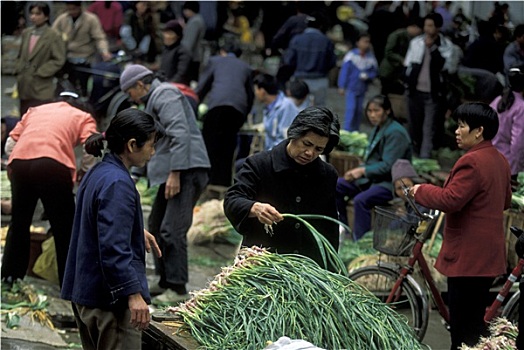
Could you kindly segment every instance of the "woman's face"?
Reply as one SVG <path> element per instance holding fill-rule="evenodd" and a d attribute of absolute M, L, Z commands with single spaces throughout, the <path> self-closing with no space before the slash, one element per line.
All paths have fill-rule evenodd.
<path fill-rule="evenodd" d="M 367 107 L 366 112 L 366 114 L 370 122 L 373 126 L 379 126 L 383 125 L 386 120 L 387 120 L 389 112 L 389 110 L 385 110 L 383 107 L 378 104 L 374 102 L 370 102 Z"/>
<path fill-rule="evenodd" d="M 313 161 L 322 154 L 328 142 L 328 137 L 321 136 L 315 133 L 310 131 L 305 135 L 299 138 L 295 139 L 291 139 L 287 147 L 287 152 L 290 157 L 296 162 L 301 165 L 305 165 Z"/>
<path fill-rule="evenodd" d="M 155 152 L 155 136 L 154 132 L 151 136 L 142 147 L 138 147 L 135 142 L 135 144 L 131 146 L 134 151 L 130 154 L 131 166 L 142 167 L 151 159 Z"/>
<path fill-rule="evenodd" d="M 179 38 L 177 34 L 174 31 L 170 30 L 164 30 L 166 31 L 162 31 L 163 44 L 167 46 L 174 45 L 172 44 L 176 43 Z"/>
<path fill-rule="evenodd" d="M 30 21 L 32 22 L 34 26 L 39 27 L 43 25 L 48 22 L 49 17 L 45 15 L 41 9 L 37 7 L 33 7 L 30 12 Z"/>
<path fill-rule="evenodd" d="M 457 128 L 455 132 L 457 145 L 460 149 L 467 150 L 479 143 L 483 140 L 482 135 L 482 128 L 476 128 L 471 131 L 468 124 L 461 120 L 458 120 L 458 124 Z"/>

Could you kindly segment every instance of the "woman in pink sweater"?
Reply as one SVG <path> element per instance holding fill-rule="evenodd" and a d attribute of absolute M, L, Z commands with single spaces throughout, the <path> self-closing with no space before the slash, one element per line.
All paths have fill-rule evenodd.
<path fill-rule="evenodd" d="M 70 95 L 60 101 L 30 108 L 9 135 L 6 145 L 6 152 L 10 153 L 8 161 L 8 174 L 11 180 L 12 198 L 12 216 L 2 260 L 1 275 L 4 282 L 11 283 L 25 276 L 28 265 L 30 246 L 30 227 L 38 199 L 40 199 L 48 217 L 55 241 L 59 280 L 62 282 L 69 245 L 75 206 L 73 188 L 77 175 L 74 147 L 84 143 L 89 136 L 97 131 L 95 120 L 90 113 L 80 109 L 81 105 L 72 97 L 73 93 L 61 93 Z M 89 166 L 93 164 L 94 158 L 86 155 L 83 159 L 82 172 L 86 171 Z"/>

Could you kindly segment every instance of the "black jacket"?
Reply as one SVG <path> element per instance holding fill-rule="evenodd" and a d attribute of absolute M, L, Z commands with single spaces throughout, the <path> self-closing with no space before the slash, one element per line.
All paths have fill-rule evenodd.
<path fill-rule="evenodd" d="M 256 202 L 268 203 L 275 207 L 281 214 L 287 213 L 298 214 L 319 214 L 338 219 L 335 197 L 337 177 L 337 173 L 334 167 L 319 158 L 305 166 L 300 165 L 287 155 L 286 148 L 289 141 L 285 140 L 269 151 L 260 152 L 247 158 L 242 168 L 237 175 L 233 186 L 227 191 L 224 202 L 225 213 L 237 231 L 244 236 L 242 246 L 249 246 L 258 245 L 279 253 L 296 253 L 310 257 L 322 265 L 322 260 L 319 253 L 318 246 L 308 229 L 296 220 L 287 218 L 273 227 L 274 232 L 272 236 L 265 232 L 264 226 L 255 218 L 248 217 L 252 205 Z M 339 241 L 338 225 L 328 220 L 307 220 L 323 235 L 328 239 L 335 249 L 338 249 Z"/>
<path fill-rule="evenodd" d="M 164 50 L 161 56 L 160 71 L 164 74 L 166 81 L 184 84 L 189 86 L 190 82 L 190 79 L 188 75 L 189 68 L 191 61 L 191 54 L 179 41 L 172 45 L 164 47 Z"/>

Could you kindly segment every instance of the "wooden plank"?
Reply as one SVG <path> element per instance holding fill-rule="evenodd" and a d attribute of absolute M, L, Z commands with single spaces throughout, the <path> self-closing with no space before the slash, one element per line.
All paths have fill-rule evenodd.
<path fill-rule="evenodd" d="M 200 345 L 186 330 L 180 330 L 180 326 L 170 325 L 170 322 L 161 322 L 151 321 L 148 329 L 144 331 L 144 337 L 148 338 L 153 341 L 157 345 L 161 344 L 162 348 L 155 347 L 155 349 L 191 350 L 197 349 Z"/>

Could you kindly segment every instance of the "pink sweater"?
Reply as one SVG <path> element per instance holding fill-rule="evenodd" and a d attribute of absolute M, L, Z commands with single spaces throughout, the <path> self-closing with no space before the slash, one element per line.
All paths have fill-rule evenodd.
<path fill-rule="evenodd" d="M 64 102 L 57 102 L 30 108 L 9 135 L 16 143 L 8 161 L 8 165 L 15 159 L 27 160 L 41 158 L 51 158 L 71 169 L 74 181 L 76 177 L 76 161 L 74 149 L 77 145 L 83 144 L 90 135 L 97 132 L 96 123 L 93 117 L 89 114 Z"/>

